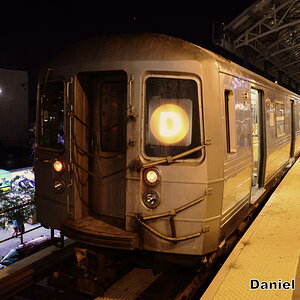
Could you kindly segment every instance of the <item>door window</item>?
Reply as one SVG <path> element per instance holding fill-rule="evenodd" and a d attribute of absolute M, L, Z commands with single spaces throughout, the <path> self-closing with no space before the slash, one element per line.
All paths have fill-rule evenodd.
<path fill-rule="evenodd" d="M 101 116 L 100 120 L 101 140 L 101 150 L 104 152 L 119 152 L 123 150 L 126 144 L 126 112 L 124 111 L 126 107 L 125 102 L 126 104 L 126 82 L 113 82 L 106 81 L 101 85 L 100 90 L 100 94 Z"/>

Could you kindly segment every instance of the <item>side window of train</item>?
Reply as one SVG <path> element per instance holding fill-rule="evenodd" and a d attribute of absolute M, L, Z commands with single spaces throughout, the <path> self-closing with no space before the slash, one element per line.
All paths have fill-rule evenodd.
<path fill-rule="evenodd" d="M 300 103 L 298 102 L 297 101 L 296 110 L 295 116 L 296 118 L 296 124 L 295 129 L 296 131 L 300 130 Z"/>
<path fill-rule="evenodd" d="M 224 104 L 225 110 L 225 115 L 226 135 L 226 145 L 227 153 L 232 153 L 230 154 L 236 153 L 237 149 L 236 134 L 237 136 L 236 129 L 236 118 L 235 103 L 233 91 L 229 90 L 225 90 L 224 94 L 225 106 Z"/>
<path fill-rule="evenodd" d="M 38 142 L 41 147 L 49 148 L 58 150 L 62 150 L 64 147 L 64 96 L 65 90 L 63 81 L 52 81 L 40 85 L 39 89 L 40 109 L 40 113 Z"/>
<path fill-rule="evenodd" d="M 276 135 L 277 137 L 281 137 L 285 135 L 285 122 L 284 107 L 284 103 L 282 102 L 276 101 L 275 104 L 275 111 L 276 129 Z"/>

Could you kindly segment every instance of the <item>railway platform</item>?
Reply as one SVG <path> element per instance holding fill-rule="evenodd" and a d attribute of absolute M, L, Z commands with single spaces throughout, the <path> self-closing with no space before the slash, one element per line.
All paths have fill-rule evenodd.
<path fill-rule="evenodd" d="M 278 186 L 260 213 L 235 247 L 201 298 L 201 300 L 247 299 L 291 299 L 293 300 L 300 299 L 300 266 L 299 262 L 300 256 L 300 160 L 298 159 Z"/>

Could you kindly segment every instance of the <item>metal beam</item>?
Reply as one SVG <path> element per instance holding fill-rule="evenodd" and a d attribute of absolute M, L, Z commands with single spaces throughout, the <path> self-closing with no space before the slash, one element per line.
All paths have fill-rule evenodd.
<path fill-rule="evenodd" d="M 294 26 L 295 25 L 300 24 L 300 19 L 293 22 L 276 27 L 265 32 L 260 34 L 256 35 L 247 30 L 245 34 L 239 37 L 235 42 L 236 49 L 242 46 L 246 46 L 250 43 L 256 40 L 271 34 L 275 32 L 277 32 L 288 27 Z M 244 36 L 244 41 L 242 42 L 238 42 L 243 38 Z M 256 36 L 254 36 L 250 38 L 249 37 L 251 34 Z"/>
<path fill-rule="evenodd" d="M 266 67 L 263 61 L 268 61 L 268 72 L 276 78 L 279 70 L 283 75 L 283 80 L 287 85 L 289 77 L 300 86 L 300 72 L 297 71 L 300 69 L 300 0 L 290 0 L 286 1 L 280 0 L 258 0 L 238 17 L 223 27 L 222 40 L 217 44 L 242 58 L 243 58 L 243 46 L 250 49 L 248 58 L 250 64 L 259 68 L 264 72 Z"/>

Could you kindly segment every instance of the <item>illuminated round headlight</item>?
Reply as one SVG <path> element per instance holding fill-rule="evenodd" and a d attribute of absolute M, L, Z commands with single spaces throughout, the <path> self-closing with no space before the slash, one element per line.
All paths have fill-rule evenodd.
<path fill-rule="evenodd" d="M 147 207 L 152 209 L 156 208 L 159 204 L 160 202 L 160 198 L 157 192 L 153 190 L 149 190 L 151 191 L 147 191 L 144 196 L 143 201 L 146 206 Z"/>
<path fill-rule="evenodd" d="M 153 184 L 154 183 L 156 182 L 158 178 L 157 173 L 152 170 L 148 172 L 147 171 L 146 177 L 147 181 L 148 181 Z"/>
<path fill-rule="evenodd" d="M 158 170 L 159 169 L 153 168 L 149 168 L 144 171 L 144 179 L 146 184 L 152 186 L 156 186 L 160 181 L 160 174 Z"/>
<path fill-rule="evenodd" d="M 62 180 L 55 180 L 53 183 L 53 187 L 55 191 L 55 192 L 60 193 L 64 192 L 66 186 L 64 181 Z"/>
<path fill-rule="evenodd" d="M 155 109 L 151 116 L 150 121 L 150 128 L 153 135 L 159 142 L 167 145 L 171 144 L 175 144 L 183 140 L 187 135 L 190 129 L 190 121 L 188 116 L 185 110 L 179 106 L 174 104 L 164 104 Z"/>
<path fill-rule="evenodd" d="M 53 166 L 54 170 L 58 173 L 62 172 L 63 171 L 65 167 L 64 163 L 60 160 L 58 160 L 58 159 L 54 161 Z"/>

